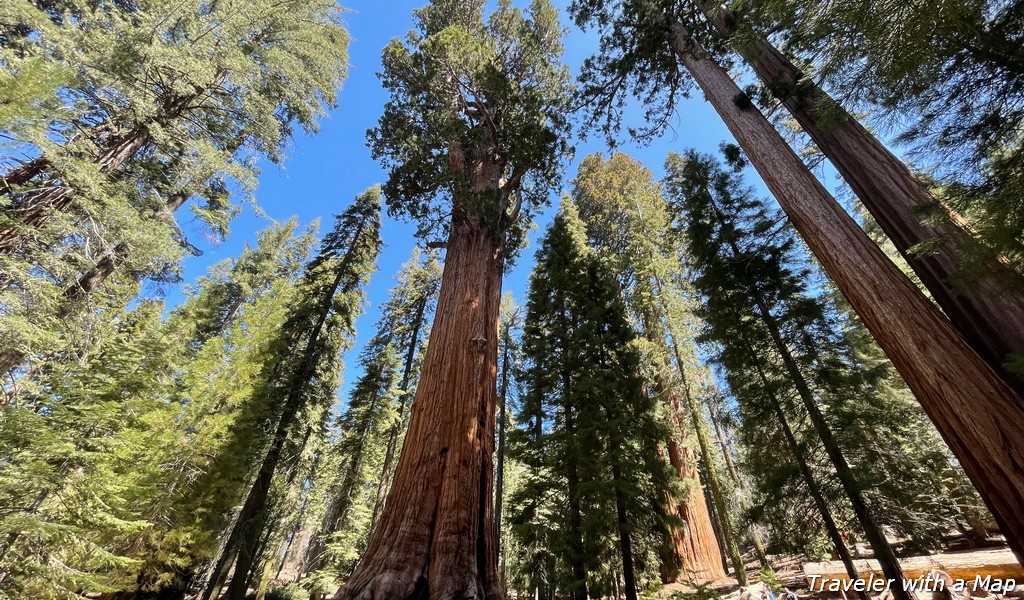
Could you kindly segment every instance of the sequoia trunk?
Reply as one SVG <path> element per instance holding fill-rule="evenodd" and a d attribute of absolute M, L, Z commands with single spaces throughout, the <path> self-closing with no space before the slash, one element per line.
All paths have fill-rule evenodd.
<path fill-rule="evenodd" d="M 673 337 L 673 349 L 683 386 L 683 392 L 691 422 L 705 466 L 710 494 L 718 517 L 726 552 L 733 566 L 736 579 L 741 586 L 747 586 L 745 566 L 733 529 L 714 458 L 697 401 L 693 398 L 693 392 L 684 369 L 684 364 L 678 344 Z"/>
<path fill-rule="evenodd" d="M 806 79 L 786 56 L 762 37 L 757 36 L 738 50 L 759 78 L 784 105 L 852 189 L 943 310 L 979 355 L 1021 394 L 1024 384 L 1019 375 L 1010 372 L 1003 366 L 1010 353 L 1024 353 L 1024 294 L 1002 288 L 990 272 L 969 287 L 958 288 L 954 285 L 963 259 L 961 245 L 973 243 L 971 234 L 959 225 L 956 214 L 951 222 L 933 226 L 923 221 L 920 211 L 934 208 L 937 201 L 905 165 L 874 136 L 821 89 Z M 716 28 L 725 35 L 733 34 L 733 16 L 724 8 L 715 9 L 707 1 L 699 1 L 698 5 Z M 915 254 L 911 250 L 916 244 L 944 237 L 938 248 L 923 254 Z M 830 107 L 830 123 L 823 125 L 815 113 L 823 105 Z M 1003 265 L 993 264 L 989 268 L 996 272 L 1009 270 Z"/>
<path fill-rule="evenodd" d="M 714 581 L 726 576 L 721 559 L 718 543 L 705 497 L 700 489 L 688 489 L 688 498 L 676 505 L 672 513 L 681 519 L 684 525 L 676 530 L 672 536 L 673 550 L 681 565 L 666 572 L 667 564 L 664 559 L 661 568 L 661 578 L 673 581 L 678 580 L 680 573 L 687 580 L 699 583 Z M 670 463 L 680 480 L 694 482 L 698 488 L 700 480 L 695 457 L 691 449 L 673 439 L 668 442 L 668 450 Z"/>
<path fill-rule="evenodd" d="M 719 547 L 705 495 L 696 489 L 687 489 L 688 497 L 682 501 L 674 497 L 666 498 L 664 509 L 668 514 L 678 517 L 682 522 L 681 526 L 668 529 L 668 537 L 660 551 L 659 575 L 663 583 L 672 583 L 678 581 L 681 575 L 687 580 L 700 584 L 717 580 L 726 576 L 719 553 Z M 655 375 L 655 391 L 667 400 L 676 430 L 668 441 L 669 461 L 681 482 L 700 488 L 700 478 L 692 450 L 682 444 L 681 432 L 685 430 L 685 409 L 681 404 L 678 391 L 666 381 L 666 377 L 660 373 Z M 651 315 L 644 319 L 645 336 L 653 343 L 659 343 L 662 338 L 654 324 L 658 321 Z M 685 378 L 680 362 L 680 377 Z M 685 392 L 689 392 L 684 380 L 683 385 Z"/>
<path fill-rule="evenodd" d="M 383 598 L 398 600 L 416 598 L 475 598 L 493 600 L 503 597 L 497 574 L 496 532 L 493 517 L 493 468 L 498 324 L 503 257 L 500 240 L 478 220 L 457 212 L 452 223 L 437 309 L 417 389 L 409 427 L 388 499 L 364 556 L 348 582 L 337 592 L 336 600 Z"/>
<path fill-rule="evenodd" d="M 668 42 L 745 151 L 755 167 L 817 259 L 874 336 L 928 414 L 996 518 L 1018 558 L 1024 560 L 1024 444 L 1016 425 L 1024 420 L 1024 401 L 971 347 L 944 316 L 882 252 L 823 187 L 755 106 L 737 106 L 741 91 L 725 70 L 711 59 L 680 22 L 668 24 Z"/>

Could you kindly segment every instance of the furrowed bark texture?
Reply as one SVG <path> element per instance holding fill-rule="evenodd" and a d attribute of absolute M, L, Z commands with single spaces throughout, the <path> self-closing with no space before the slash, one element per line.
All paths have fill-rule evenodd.
<path fill-rule="evenodd" d="M 686 376 L 680 348 L 673 338 L 673 349 L 680 375 L 683 380 L 683 395 L 705 467 L 709 491 L 716 511 L 726 553 L 733 566 L 736 579 L 741 586 L 747 586 L 745 566 L 732 526 L 731 520 L 712 452 L 698 404 L 693 395 L 693 391 Z"/>
<path fill-rule="evenodd" d="M 979 355 L 1020 393 L 1024 392 L 1024 380 L 1003 366 L 1010 353 L 1024 353 L 1024 294 L 1001 288 L 993 273 L 1008 272 L 1006 265 L 991 264 L 992 273 L 984 274 L 980 280 L 958 288 L 956 282 L 963 256 L 959 246 L 973 242 L 971 233 L 963 227 L 958 215 L 951 215 L 953 222 L 933 226 L 922 221 L 921 211 L 934 210 L 937 200 L 899 159 L 820 88 L 807 80 L 787 57 L 765 39 L 758 36 L 750 44 L 737 49 L 758 77 L 783 104 L 843 177 L 943 310 Z M 734 33 L 733 18 L 725 8 L 715 8 L 710 2 L 696 2 L 718 31 L 726 35 Z M 922 256 L 910 251 L 915 245 L 936 238 L 946 239 L 935 251 Z M 815 111 L 824 104 L 831 112 L 842 111 L 835 123 L 822 124 Z"/>
<path fill-rule="evenodd" d="M 699 489 L 700 479 L 696 464 L 696 459 L 691 449 L 680 444 L 674 439 L 668 442 L 669 461 L 681 481 L 693 481 L 696 486 L 689 490 L 688 498 L 683 502 L 676 503 L 672 512 L 684 522 L 683 526 L 676 529 L 672 538 L 675 553 L 679 561 L 679 566 L 667 572 L 665 560 L 660 567 L 663 580 L 668 574 L 671 581 L 685 580 L 700 583 L 714 581 L 725 577 L 726 573 L 721 560 L 718 541 L 713 528 L 709 511 L 703 492 Z"/>
<path fill-rule="evenodd" d="M 817 259 L 858 314 L 920 402 L 996 518 L 1019 560 L 1024 560 L 1024 441 L 1019 434 L 1019 423 L 1024 422 L 1024 401 L 972 348 L 947 319 L 879 249 L 809 171 L 785 141 L 755 107 L 740 108 L 734 101 L 742 93 L 727 73 L 707 55 L 680 22 L 668 22 L 668 42 L 722 118 Z"/>
<path fill-rule="evenodd" d="M 496 531 L 493 518 L 493 465 L 499 304 L 503 261 L 500 242 L 481 222 L 458 213 L 453 219 L 436 313 L 414 401 L 410 423 L 387 502 L 364 555 L 349 581 L 336 593 L 335 600 L 366 599 L 498 599 L 503 596 L 497 574 Z"/>
<path fill-rule="evenodd" d="M 674 434 L 668 441 L 669 461 L 681 482 L 694 484 L 695 488 L 689 490 L 687 500 L 680 502 L 674 497 L 667 498 L 663 508 L 667 513 L 678 517 L 683 521 L 681 526 L 669 529 L 669 538 L 660 550 L 659 576 L 664 584 L 683 580 L 701 583 L 718 580 L 727 576 L 719 554 L 719 542 L 715 532 L 705 495 L 699 491 L 700 477 L 692 450 L 684 445 L 678 434 Z M 664 396 L 669 405 L 677 432 L 685 431 L 687 427 L 686 414 L 677 389 L 667 384 L 663 376 L 655 376 L 655 387 L 658 394 Z M 645 336 L 653 343 L 663 343 L 664 336 L 654 327 L 655 317 L 650 314 L 644 321 Z M 685 393 L 690 393 L 680 361 L 679 371 Z M 677 358 L 679 350 L 674 348 Z"/>

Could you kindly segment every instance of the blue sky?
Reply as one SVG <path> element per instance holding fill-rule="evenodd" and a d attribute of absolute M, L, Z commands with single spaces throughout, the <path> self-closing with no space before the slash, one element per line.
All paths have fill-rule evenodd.
<path fill-rule="evenodd" d="M 339 105 L 322 123 L 317 136 L 297 135 L 283 165 L 264 164 L 255 198 L 265 217 L 248 208 L 233 223 L 230 239 L 212 246 L 197 233 L 191 239 L 203 252 L 201 256 L 186 259 L 184 281 L 192 282 L 214 263 L 237 255 L 245 244 L 254 244 L 256 232 L 270 225 L 269 219 L 286 220 L 295 214 L 304 225 L 319 217 L 322 226 L 329 226 L 333 215 L 344 209 L 356 194 L 385 180 L 386 174 L 365 146 L 365 131 L 376 124 L 387 97 L 375 74 L 380 70 L 381 49 L 394 37 L 401 37 L 413 26 L 412 10 L 425 4 L 427 0 L 345 0 L 341 3 L 352 11 L 345 18 L 352 37 L 349 75 L 340 96 Z M 692 147 L 705 152 L 715 152 L 722 141 L 732 139 L 722 121 L 697 92 L 694 97 L 679 104 L 672 130 L 650 144 L 640 147 L 623 138 L 618 148 L 642 161 L 660 177 L 664 160 L 669 151 L 681 152 Z M 358 344 L 345 358 L 347 383 L 357 377 L 356 356 L 362 344 L 372 335 L 378 307 L 385 301 L 399 266 L 408 258 L 414 246 L 414 225 L 387 217 L 382 232 L 385 246 L 378 262 L 378 270 L 367 290 L 368 310 L 357 322 Z M 530 244 L 505 279 L 505 290 L 511 290 L 519 301 L 524 297 L 537 240 L 552 217 L 560 193 L 553 193 L 550 205 L 536 221 L 539 227 L 530 234 Z M 576 73 L 583 60 L 597 49 L 597 38 L 571 26 L 565 42 L 564 62 Z M 565 168 L 565 182 L 575 176 L 578 161 L 592 152 L 608 151 L 602 139 L 593 138 L 584 142 L 576 140 L 576 160 Z M 567 27 L 566 0 L 554 0 Z M 180 287 L 167 290 L 170 303 L 181 298 Z M 639 123 L 640 111 L 635 110 L 631 122 Z M 188 232 L 188 223 L 181 223 Z"/>

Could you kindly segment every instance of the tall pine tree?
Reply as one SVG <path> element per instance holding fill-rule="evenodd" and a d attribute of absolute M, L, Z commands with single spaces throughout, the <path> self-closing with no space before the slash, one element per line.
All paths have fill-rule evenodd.
<path fill-rule="evenodd" d="M 670 488 L 673 473 L 656 448 L 668 435 L 657 411 L 657 401 L 640 376 L 641 358 L 616 282 L 586 244 L 585 234 L 574 205 L 565 199 L 539 250 L 529 292 L 523 339 L 526 392 L 519 417 L 521 429 L 516 432 L 517 455 L 530 470 L 516 496 L 516 526 L 526 538 L 537 535 L 531 529 L 553 528 L 549 540 L 559 560 L 555 578 L 548 586 L 574 598 L 588 598 L 588 592 L 597 592 L 590 580 L 603 555 L 611 554 L 620 565 L 626 598 L 637 599 L 638 571 L 643 571 L 647 552 L 661 543 L 665 517 L 656 509 Z"/>
<path fill-rule="evenodd" d="M 363 308 L 363 286 L 373 272 L 380 247 L 381 195 L 379 188 L 371 188 L 357 197 L 352 205 L 338 216 L 333 228 L 323 239 L 319 253 L 305 269 L 274 348 L 273 359 L 266 364 L 261 384 L 254 392 L 268 408 L 267 427 L 272 431 L 257 461 L 255 474 L 203 594 L 204 599 L 214 597 L 230 567 L 234 565 L 234 574 L 227 592 L 227 599 L 241 600 L 246 594 L 260 538 L 267 526 L 275 476 L 289 486 L 297 475 L 298 458 L 310 437 L 322 435 L 325 419 L 340 378 L 342 352 L 353 344 L 355 319 Z"/>

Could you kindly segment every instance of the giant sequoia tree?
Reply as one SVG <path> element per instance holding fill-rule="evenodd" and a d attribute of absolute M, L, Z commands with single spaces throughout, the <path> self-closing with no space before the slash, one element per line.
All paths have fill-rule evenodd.
<path fill-rule="evenodd" d="M 391 170 L 384 190 L 392 212 L 417 219 L 422 235 L 446 234 L 447 253 L 435 318 L 414 401 L 415 405 L 391 490 L 364 557 L 336 598 L 501 597 L 492 501 L 497 346 L 501 277 L 508 258 L 517 248 L 532 210 L 545 201 L 567 148 L 563 139 L 569 82 L 566 70 L 558 65 L 562 30 L 555 10 L 545 0 L 534 0 L 525 14 L 503 0 L 485 22 L 483 1 L 439 0 L 416 12 L 417 28 L 402 41 L 396 39 L 384 50 L 382 81 L 391 94 L 378 127 L 369 133 L 372 151 Z"/>
<path fill-rule="evenodd" d="M 427 327 L 431 320 L 440 280 L 441 267 L 433 250 L 424 257 L 417 248 L 412 257 L 401 269 L 398 275 L 399 284 L 391 290 L 388 301 L 382 306 L 376 332 L 362 351 L 360 359 L 362 374 L 356 381 L 346 408 L 338 420 L 338 440 L 327 452 L 327 465 L 316 474 L 318 487 L 325 487 L 324 507 L 305 553 L 305 571 L 316 572 L 314 586 L 317 590 L 332 586 L 340 574 L 350 572 L 359 558 L 383 504 L 392 473 L 393 461 L 399 450 L 399 434 L 403 432 L 421 366 Z"/>
<path fill-rule="evenodd" d="M 604 54 L 589 59 L 583 74 L 584 93 L 593 103 L 594 115 L 612 131 L 618 123 L 622 95 L 633 90 L 649 100 L 649 116 L 655 121 L 648 134 L 664 124 L 679 96 L 690 84 L 683 71 L 687 71 L 724 121 L 819 262 L 882 347 L 939 430 L 1002 527 L 1019 557 L 1024 559 L 1024 445 L 1009 424 L 1024 419 L 1024 401 L 968 343 L 964 337 L 866 235 L 806 167 L 759 110 L 749 100 L 692 31 L 705 25 L 677 2 L 657 0 L 631 0 L 620 3 L 581 0 L 572 4 L 579 23 L 596 23 L 603 34 Z M 971 427 L 962 427 L 963 415 L 971 415 Z"/>

